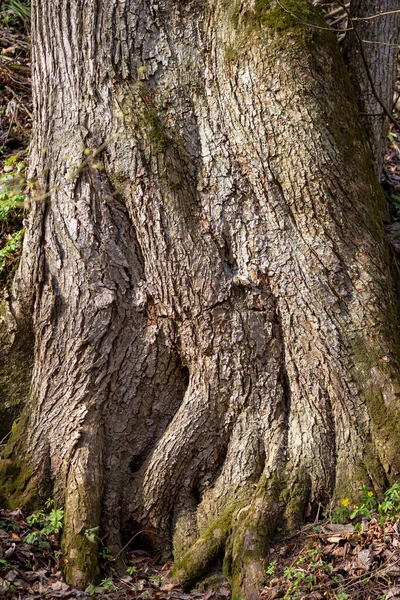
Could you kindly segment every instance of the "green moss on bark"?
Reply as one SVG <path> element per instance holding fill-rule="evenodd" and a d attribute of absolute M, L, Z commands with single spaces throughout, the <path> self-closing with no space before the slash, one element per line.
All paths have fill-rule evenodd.
<path fill-rule="evenodd" d="M 397 344 L 395 340 L 393 349 L 384 353 L 376 339 L 370 343 L 361 337 L 354 341 L 352 349 L 354 360 L 354 377 L 359 388 L 361 397 L 365 403 L 370 420 L 370 428 L 371 444 L 366 446 L 365 458 L 363 462 L 372 482 L 383 489 L 400 476 L 400 455 L 398 450 L 400 443 L 400 423 L 398 417 L 400 406 L 400 383 L 394 357 L 396 354 Z M 389 324 L 384 324 L 381 329 L 382 333 Z M 395 323 L 395 317 L 394 317 L 393 328 Z"/>
<path fill-rule="evenodd" d="M 52 482 L 45 477 L 35 477 L 34 471 L 28 462 L 18 459 L 12 459 L 2 458 L 0 461 L 0 506 L 12 509 L 23 508 L 28 512 L 32 512 L 43 507 L 44 502 L 46 498 L 51 497 L 52 491 Z"/>
<path fill-rule="evenodd" d="M 232 533 L 232 556 L 230 565 L 232 585 L 232 597 L 245 597 L 250 599 L 262 585 L 265 578 L 265 556 L 269 541 L 279 526 L 283 524 L 283 518 L 286 484 L 285 477 L 280 473 L 276 473 L 269 478 L 262 476 L 259 482 L 251 503 L 243 519 L 238 520 Z"/>
<path fill-rule="evenodd" d="M 176 564 L 171 573 L 171 580 L 186 587 L 190 585 L 207 572 L 212 561 L 225 546 L 227 540 L 232 526 L 232 516 L 236 507 L 230 505 L 220 517 L 203 533 L 192 547 L 182 557 Z"/>
<path fill-rule="evenodd" d="M 0 440 L 4 439 L 11 431 L 14 422 L 20 414 L 29 393 L 33 362 L 33 351 L 31 341 L 17 339 L 15 335 L 13 319 L 6 299 L 2 299 L 0 303 Z"/>
<path fill-rule="evenodd" d="M 64 572 L 67 581 L 80 589 L 85 589 L 89 583 L 95 583 L 98 578 L 97 555 L 99 545 L 88 540 L 83 531 L 75 535 L 67 530 L 63 533 L 62 544 L 62 548 L 66 558 Z"/>
<path fill-rule="evenodd" d="M 282 496 L 285 501 L 285 525 L 288 532 L 297 530 L 302 525 L 304 521 L 305 510 L 311 495 L 311 480 L 310 476 L 305 469 L 299 469 L 294 480 L 289 483 Z"/>
<path fill-rule="evenodd" d="M 306 0 L 285 0 L 284 5 L 273 0 L 255 0 L 254 6 L 248 10 L 242 12 L 242 2 L 237 2 L 232 13 L 232 23 L 237 33 L 243 33 L 247 36 L 256 31 L 267 30 L 285 39 L 286 45 L 290 40 L 304 43 L 309 42 L 312 38 L 315 32 L 313 25 L 318 25 L 325 28 L 326 25 L 319 10 Z"/>

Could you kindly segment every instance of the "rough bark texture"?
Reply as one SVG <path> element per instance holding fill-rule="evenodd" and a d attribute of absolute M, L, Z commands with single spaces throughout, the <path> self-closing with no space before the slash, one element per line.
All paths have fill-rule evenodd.
<path fill-rule="evenodd" d="M 381 174 L 389 124 L 389 120 L 377 98 L 382 102 L 391 114 L 394 102 L 393 93 L 398 63 L 400 28 L 400 16 L 398 0 L 350 0 L 350 12 L 354 20 L 351 24 L 358 32 L 361 43 L 352 30 L 346 36 L 344 51 L 345 59 L 349 67 L 350 76 L 356 92 L 360 109 L 364 115 L 364 119 L 373 147 L 376 171 Z M 373 84 L 372 86 L 367 71 L 369 71 Z"/>
<path fill-rule="evenodd" d="M 186 585 L 206 572 L 215 557 L 224 553 L 224 572 L 232 578 L 233 595 L 254 599 L 264 576 L 263 558 L 269 538 L 278 524 L 291 528 L 301 521 L 306 506 L 344 495 L 356 497 L 363 482 L 380 491 L 400 473 L 397 353 L 397 318 L 387 248 L 380 215 L 382 199 L 351 85 L 333 34 L 303 23 L 324 24 L 317 11 L 302 0 L 287 0 L 293 15 L 264 0 L 252 3 L 94 0 L 79 3 L 62 0 L 33 2 L 34 68 L 36 119 L 31 163 L 36 195 L 51 194 L 45 201 L 33 199 L 12 305 L 17 324 L 35 334 L 34 364 L 29 403 L 4 455 L 1 477 L 8 477 L 9 503 L 33 503 L 49 480 L 66 511 L 64 542 L 68 580 L 82 587 L 96 575 L 96 553 L 83 531 L 107 524 L 115 551 L 121 547 L 121 535 L 143 531 L 148 543 L 179 560 L 171 577 Z M 100 154 L 87 161 L 85 151 L 106 144 Z"/>

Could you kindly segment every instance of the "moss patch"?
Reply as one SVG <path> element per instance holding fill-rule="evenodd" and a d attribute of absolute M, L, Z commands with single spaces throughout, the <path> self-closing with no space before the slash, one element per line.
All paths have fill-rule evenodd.
<path fill-rule="evenodd" d="M 280 473 L 276 473 L 270 478 L 262 476 L 259 482 L 252 502 L 244 518 L 237 522 L 232 535 L 231 563 L 232 597 L 241 597 L 246 596 L 262 586 L 265 576 L 265 566 L 264 562 L 268 541 L 282 522 L 283 508 L 283 493 L 286 487 L 285 479 Z"/>
<path fill-rule="evenodd" d="M 67 532 L 63 534 L 62 543 L 62 547 L 66 558 L 64 571 L 66 580 L 78 588 L 83 589 L 90 583 L 94 583 L 98 579 L 97 558 L 97 543 L 91 543 L 83 533 L 73 534 Z"/>
<path fill-rule="evenodd" d="M 311 495 L 311 478 L 305 469 L 300 469 L 297 473 L 296 479 L 288 485 L 283 495 L 285 498 L 285 521 L 286 529 L 291 532 L 296 530 L 303 524 L 306 507 Z"/>
<path fill-rule="evenodd" d="M 167 128 L 163 123 L 157 111 L 154 107 L 146 107 L 142 109 L 141 113 L 145 127 L 146 134 L 147 134 L 151 144 L 157 153 L 164 153 L 172 143 L 172 138 L 168 135 Z"/>
<path fill-rule="evenodd" d="M 21 460 L 4 459 L 0 459 L 0 506 L 7 507 L 13 510 L 17 508 L 23 508 L 30 512 L 39 509 L 43 504 L 45 493 L 41 495 L 39 487 L 32 479 L 33 471 L 31 467 L 25 462 Z M 51 496 L 51 491 L 47 486 L 47 497 Z"/>
<path fill-rule="evenodd" d="M 21 350 L 14 351 L 12 348 L 9 353 L 3 358 L 3 363 L 0 372 L 0 440 L 10 433 L 14 422 L 19 415 L 28 395 L 29 391 L 32 369 L 32 358 L 31 354 Z"/>
<path fill-rule="evenodd" d="M 299 36 L 303 39 L 313 33 L 312 25 L 326 26 L 321 14 L 313 5 L 306 0 L 284 0 L 284 2 L 280 3 L 269 0 L 256 0 L 253 8 L 241 14 L 241 2 L 236 3 L 232 16 L 232 22 L 236 31 L 245 31 L 247 35 L 253 30 L 260 30 L 266 28 L 278 34 L 289 33 L 292 35 Z"/>
<path fill-rule="evenodd" d="M 234 511 L 234 507 L 230 505 L 225 511 L 200 537 L 192 547 L 176 564 L 171 573 L 171 580 L 186 587 L 190 585 L 207 572 L 212 561 L 224 547 L 232 526 L 232 516 Z"/>
<path fill-rule="evenodd" d="M 20 414 L 29 394 L 30 385 L 33 363 L 33 344 L 30 339 L 22 339 L 21 333 L 25 334 L 25 338 L 30 336 L 25 332 L 20 332 L 16 337 L 14 329 L 15 325 L 7 301 L 4 297 L 0 302 L 0 441 L 10 434 L 14 422 Z"/>
<path fill-rule="evenodd" d="M 384 330 L 387 324 L 384 324 L 380 332 L 371 341 L 359 337 L 353 342 L 352 351 L 354 366 L 353 375 L 359 389 L 360 396 L 367 408 L 370 421 L 370 431 L 362 432 L 367 441 L 364 451 L 363 465 L 360 465 L 358 475 L 361 483 L 372 484 L 376 492 L 383 491 L 386 487 L 400 476 L 400 455 L 398 450 L 400 445 L 399 398 L 400 386 L 396 361 L 396 354 L 397 340 L 393 342 L 392 352 L 383 353 L 379 343 L 379 339 L 389 339 Z"/>

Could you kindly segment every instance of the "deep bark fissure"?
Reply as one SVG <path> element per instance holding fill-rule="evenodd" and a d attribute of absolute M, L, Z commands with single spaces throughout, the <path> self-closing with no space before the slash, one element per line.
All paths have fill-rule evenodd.
<path fill-rule="evenodd" d="M 34 2 L 36 117 L 31 167 L 38 193 L 51 192 L 47 202 L 32 202 L 22 260 L 14 285 L 13 308 L 18 326 L 31 310 L 36 344 L 30 397 L 23 419 L 29 435 L 16 432 L 7 449 L 2 471 L 15 487 L 11 503 L 32 502 L 41 489 L 44 469 L 50 473 L 58 503 L 65 505 L 64 547 L 68 580 L 83 588 L 96 575 L 96 549 L 84 535 L 85 529 L 106 525 L 115 556 L 122 549 L 121 531 L 136 528 L 151 547 L 178 559 L 172 578 L 187 585 L 207 571 L 216 556 L 224 554 L 224 572 L 232 578 L 233 595 L 255 598 L 263 577 L 266 546 L 278 523 L 290 529 L 302 522 L 307 505 L 358 493 L 360 484 L 370 482 L 378 493 L 400 472 L 396 450 L 400 435 L 393 417 L 398 414 L 397 321 L 388 254 L 381 221 L 382 198 L 350 83 L 333 34 L 305 27 L 274 4 L 234 7 L 219 1 L 211 3 L 87 1 L 83 8 L 62 0 L 53 0 L 45 10 Z M 295 10 L 317 23 L 318 15 L 304 0 L 291 0 Z M 82 166 L 85 157 L 106 142 L 104 150 Z M 24 461 L 13 474 L 10 466 L 18 453 Z"/>

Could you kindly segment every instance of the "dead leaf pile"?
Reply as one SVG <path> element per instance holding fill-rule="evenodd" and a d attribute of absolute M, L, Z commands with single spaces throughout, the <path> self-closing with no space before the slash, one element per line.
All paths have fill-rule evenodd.
<path fill-rule="evenodd" d="M 309 526 L 302 530 L 292 544 L 270 549 L 269 565 L 276 561 L 276 571 L 271 577 L 261 595 L 264 600 L 287 599 L 298 598 L 304 600 L 336 599 L 347 600 L 400 599 L 400 551 L 399 520 L 395 523 L 388 522 L 383 525 L 376 518 L 369 521 L 363 521 L 358 532 L 352 524 L 325 524 L 314 527 L 319 530 L 309 534 Z"/>
<path fill-rule="evenodd" d="M 229 600 L 230 590 L 222 585 L 217 590 L 211 589 L 201 592 L 185 593 L 178 587 L 166 581 L 171 564 L 159 565 L 156 558 L 151 557 L 148 552 L 136 550 L 127 554 L 126 561 L 132 570 L 132 575 L 119 575 L 111 560 L 103 561 L 104 582 L 108 574 L 112 579 L 112 591 L 101 583 L 84 592 L 72 588 L 65 583 L 62 573 L 63 560 L 57 538 L 51 535 L 40 538 L 31 544 L 26 542 L 26 538 L 32 531 L 20 510 L 10 511 L 0 509 L 0 598 L 10 600 L 33 600 L 106 598 L 110 600 L 135 599 L 162 600 Z"/>

